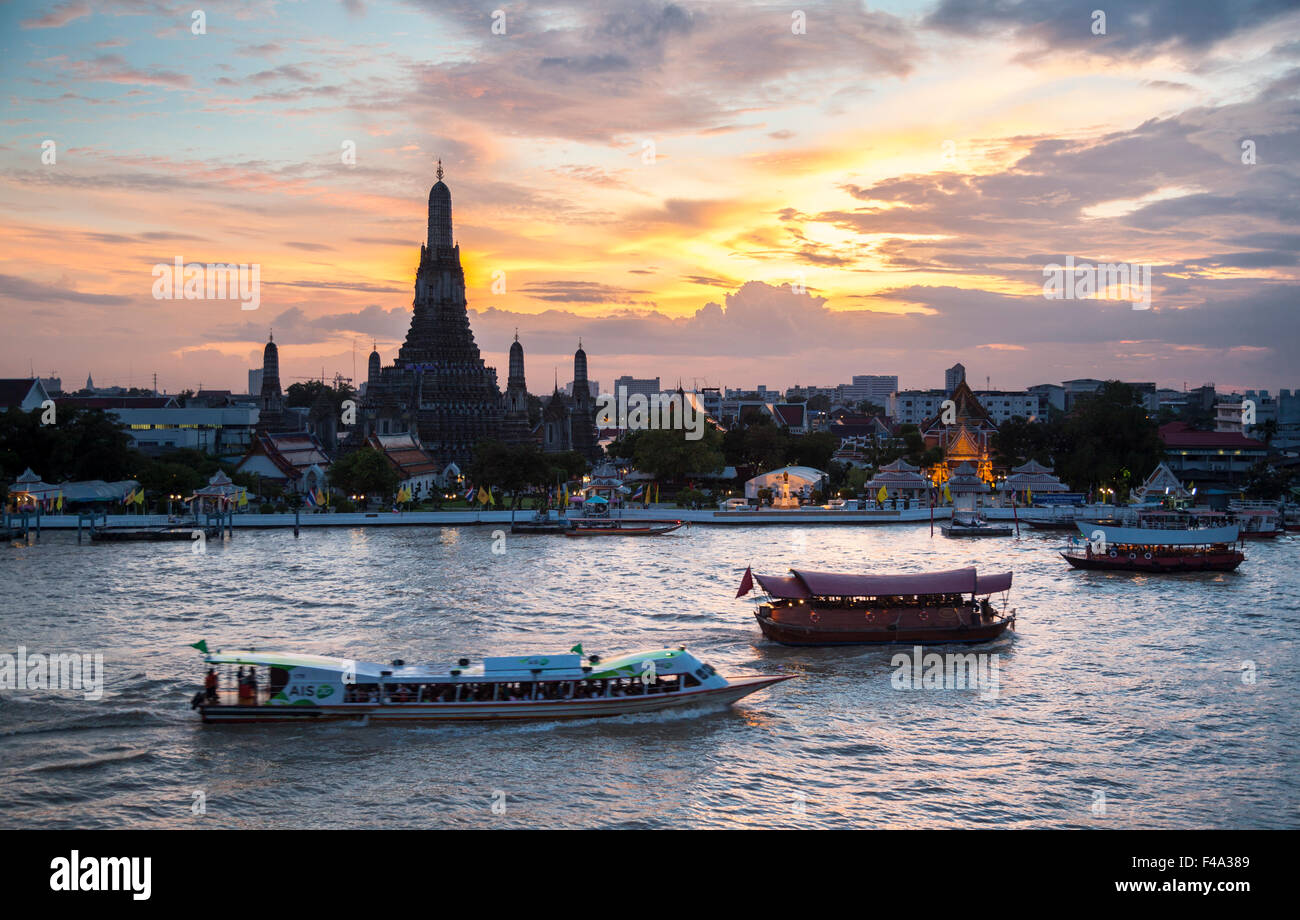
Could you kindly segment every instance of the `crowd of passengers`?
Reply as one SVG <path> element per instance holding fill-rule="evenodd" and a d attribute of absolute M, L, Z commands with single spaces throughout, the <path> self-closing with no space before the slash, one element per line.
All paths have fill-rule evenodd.
<path fill-rule="evenodd" d="M 448 684 L 394 684 L 385 686 L 386 703 L 478 702 L 506 701 L 591 699 L 669 693 L 677 691 L 681 686 L 678 675 L 666 675 L 645 681 L 640 678 L 590 679 L 573 681 L 471 682 Z M 380 703 L 380 687 L 376 684 L 358 684 L 347 687 L 343 702 Z M 683 675 L 686 686 L 695 686 L 699 683 L 690 675 Z"/>

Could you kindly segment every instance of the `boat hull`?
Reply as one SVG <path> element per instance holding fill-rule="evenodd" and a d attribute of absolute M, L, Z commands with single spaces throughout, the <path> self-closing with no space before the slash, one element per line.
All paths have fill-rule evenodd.
<path fill-rule="evenodd" d="M 1067 521 L 1051 521 L 1027 520 L 1021 523 L 1027 524 L 1031 529 L 1047 531 L 1068 531 L 1072 532 L 1076 530 L 1075 522 L 1072 519 Z"/>
<path fill-rule="evenodd" d="M 338 704 L 330 706 L 318 705 L 202 705 L 198 707 L 203 723 L 213 724 L 351 721 L 428 723 L 443 722 L 549 720 L 581 719 L 645 713 L 696 707 L 725 707 L 750 694 L 785 680 L 790 676 L 729 678 L 728 686 L 714 689 L 689 690 L 673 693 L 577 700 L 501 701 L 453 703 Z"/>
<path fill-rule="evenodd" d="M 954 526 L 941 526 L 944 535 L 950 537 L 993 537 L 1010 536 L 1013 531 L 1011 527 L 992 526 L 973 528 Z"/>
<path fill-rule="evenodd" d="M 511 525 L 511 534 L 557 534 L 567 532 L 572 525 L 567 522 L 552 522 L 540 523 L 525 522 Z"/>
<path fill-rule="evenodd" d="M 1233 571 L 1244 561 L 1245 555 L 1237 551 L 1225 551 L 1191 555 L 1166 556 L 1154 555 L 1149 561 L 1143 554 L 1133 558 L 1123 555 L 1117 557 L 1076 555 L 1062 552 L 1061 556 L 1075 569 L 1103 571 L 1119 571 L 1149 573 L 1169 573 L 1211 571 Z"/>
<path fill-rule="evenodd" d="M 179 527 L 126 529 L 91 529 L 90 534 L 92 542 L 192 541 L 196 532 L 203 533 L 206 538 L 213 538 L 219 535 L 219 528 L 200 526 L 189 527 L 180 525 Z"/>
<path fill-rule="evenodd" d="M 783 645 L 800 646 L 919 644 L 973 644 L 991 641 L 999 637 L 1014 624 L 1015 615 L 969 624 L 944 624 L 926 625 L 916 621 L 900 622 L 892 630 L 887 623 L 864 628 L 834 621 L 817 624 L 780 621 L 760 612 L 755 615 L 764 636 Z"/>
<path fill-rule="evenodd" d="M 643 527 L 631 526 L 618 527 L 586 526 L 579 525 L 564 531 L 564 535 L 568 537 L 644 536 L 659 535 L 677 530 L 682 526 L 682 522 L 678 521 L 667 525 L 660 525 Z"/>

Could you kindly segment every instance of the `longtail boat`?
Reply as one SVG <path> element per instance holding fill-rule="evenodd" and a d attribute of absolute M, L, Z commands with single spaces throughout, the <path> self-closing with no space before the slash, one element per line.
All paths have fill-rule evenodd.
<path fill-rule="evenodd" d="M 563 532 L 566 537 L 634 536 L 650 536 L 668 533 L 678 529 L 684 524 L 683 520 L 627 520 L 601 517 L 597 518 L 577 518 L 572 520 L 572 526 Z"/>
<path fill-rule="evenodd" d="M 756 575 L 747 569 L 737 597 L 747 594 L 756 580 L 764 595 L 754 614 L 764 636 L 785 645 L 806 646 L 819 645 L 977 643 L 996 639 L 1015 624 L 1016 612 L 1006 610 L 1005 598 L 1011 587 L 1012 573 L 978 576 L 974 567 L 929 573 L 874 575 L 843 574 L 791 569 L 788 576 Z M 1002 610 L 995 609 L 987 598 L 994 593 L 1003 594 Z"/>
<path fill-rule="evenodd" d="M 682 647 L 628 654 L 604 662 L 596 655 L 584 656 L 579 645 L 569 653 L 485 658 L 478 666 L 463 658 L 449 668 L 409 666 L 397 659 L 389 665 L 316 655 L 257 651 L 203 652 L 203 659 L 212 672 L 210 683 L 190 701 L 205 723 L 353 721 L 403 722 L 489 721 L 584 718 L 642 713 L 699 706 L 725 707 L 748 695 L 787 679 L 792 675 L 724 677 Z M 244 668 L 262 675 L 251 684 Z"/>
<path fill-rule="evenodd" d="M 1238 524 L 1223 523 L 1222 517 L 1193 516 L 1172 512 L 1147 512 L 1140 515 L 1136 526 L 1107 521 L 1078 521 L 1077 526 L 1084 540 L 1084 551 L 1072 550 L 1060 554 L 1074 568 L 1091 570 L 1166 573 L 1210 571 L 1233 571 L 1244 561 Z"/>

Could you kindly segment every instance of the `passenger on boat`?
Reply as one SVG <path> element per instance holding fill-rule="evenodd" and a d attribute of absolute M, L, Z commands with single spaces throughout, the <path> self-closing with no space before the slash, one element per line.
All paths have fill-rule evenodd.
<path fill-rule="evenodd" d="M 209 668 L 204 682 L 204 692 L 205 700 L 210 703 L 216 703 L 218 700 L 218 677 L 214 669 Z"/>

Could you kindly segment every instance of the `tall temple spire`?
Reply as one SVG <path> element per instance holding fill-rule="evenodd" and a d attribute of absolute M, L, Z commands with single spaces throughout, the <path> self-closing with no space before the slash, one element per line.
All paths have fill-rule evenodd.
<path fill-rule="evenodd" d="M 442 181 L 443 169 L 439 159 L 436 172 L 437 180 L 430 191 L 428 207 L 428 222 L 427 245 L 431 255 L 436 255 L 442 249 L 451 249 L 454 245 L 453 236 L 450 192 L 446 184 Z"/>
<path fill-rule="evenodd" d="M 429 192 L 427 234 L 416 273 L 409 329 L 391 366 L 383 367 L 376 352 L 371 357 L 360 438 L 375 434 L 412 434 L 441 469 L 453 463 L 460 467 L 472 460 L 476 444 L 501 439 L 506 407 L 493 368 L 486 365 L 474 338 L 467 309 L 464 272 L 453 234 L 451 196 L 438 161 L 436 181 Z"/>
<path fill-rule="evenodd" d="M 505 398 L 507 415 L 511 416 L 527 418 L 527 391 L 526 387 L 523 349 L 516 330 L 515 338 L 509 349 L 509 368 Z"/>

